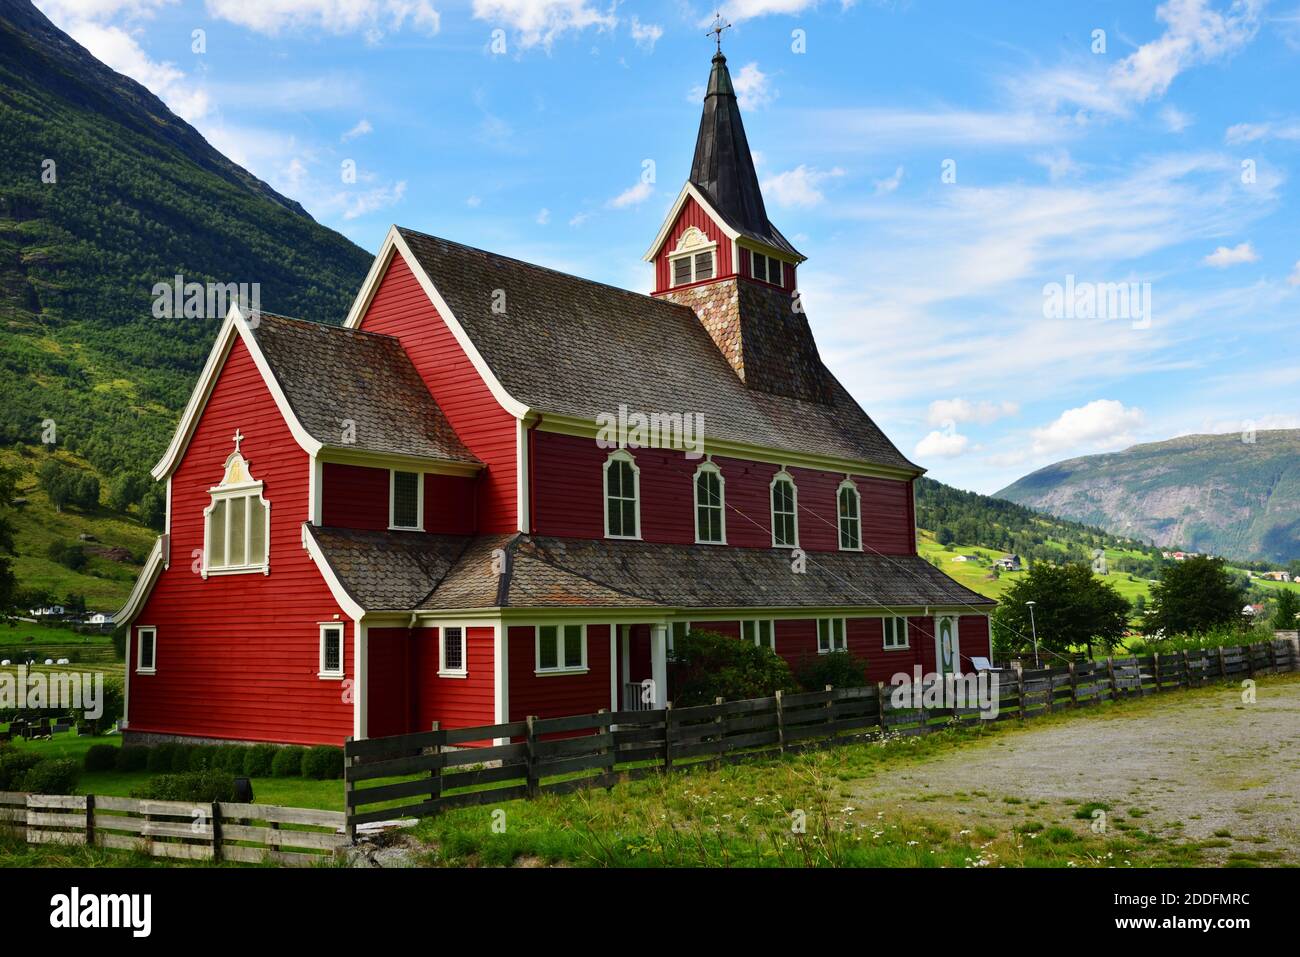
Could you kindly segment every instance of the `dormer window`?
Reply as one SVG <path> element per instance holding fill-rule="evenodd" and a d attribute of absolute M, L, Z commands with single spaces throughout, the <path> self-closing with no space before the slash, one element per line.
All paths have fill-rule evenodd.
<path fill-rule="evenodd" d="M 203 557 L 203 576 L 248 573 L 269 573 L 270 505 L 263 497 L 263 483 L 254 480 L 238 447 L 244 438 L 237 430 L 234 437 L 236 449 L 227 459 L 221 483 L 209 489 L 211 503 L 205 511 L 205 543 Z"/>
<path fill-rule="evenodd" d="M 758 252 L 751 252 L 751 273 L 753 278 L 779 286 L 783 284 L 783 262 L 774 258 Z"/>
<path fill-rule="evenodd" d="M 673 287 L 714 279 L 716 275 L 716 243 L 709 241 L 706 235 L 697 228 L 691 227 L 684 232 L 676 248 L 669 257 Z"/>

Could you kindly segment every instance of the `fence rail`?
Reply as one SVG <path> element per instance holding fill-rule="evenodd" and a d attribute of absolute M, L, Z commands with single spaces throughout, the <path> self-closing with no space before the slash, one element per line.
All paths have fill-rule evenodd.
<path fill-rule="evenodd" d="M 879 685 L 782 695 L 693 707 L 609 712 L 554 718 L 532 718 L 507 724 L 425 732 L 346 742 L 344 764 L 346 833 L 351 840 L 360 825 L 406 817 L 423 817 L 451 809 L 598 787 L 610 788 L 618 781 L 688 767 L 754 759 L 807 748 L 832 746 L 882 735 L 912 735 L 986 720 L 978 703 L 930 708 L 924 699 L 895 703 L 892 686 Z M 1057 711 L 1267 673 L 1300 670 L 1296 641 L 1277 639 L 1253 645 L 1111 659 L 1052 668 L 999 671 L 995 720 L 1022 720 Z"/>
<path fill-rule="evenodd" d="M 330 860 L 335 852 L 350 843 L 345 833 L 346 817 L 340 812 L 253 804 L 164 801 L 92 795 L 50 795 L 0 791 L 0 828 L 24 831 L 27 843 L 76 845 L 140 851 L 151 856 L 206 861 L 270 862 L 293 866 L 310 866 Z"/>

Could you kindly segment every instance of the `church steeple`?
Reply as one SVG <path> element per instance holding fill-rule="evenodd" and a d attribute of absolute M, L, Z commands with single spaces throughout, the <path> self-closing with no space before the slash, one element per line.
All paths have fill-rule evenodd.
<path fill-rule="evenodd" d="M 750 238 L 784 252 L 800 255 L 769 221 L 726 58 L 719 50 L 713 58 L 689 181 L 702 192 L 714 209 L 733 229 Z"/>

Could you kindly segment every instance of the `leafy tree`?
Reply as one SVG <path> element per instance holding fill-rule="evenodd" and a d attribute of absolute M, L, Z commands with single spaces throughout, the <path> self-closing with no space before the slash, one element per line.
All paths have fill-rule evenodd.
<path fill-rule="evenodd" d="M 18 599 L 18 590 L 17 581 L 12 569 L 12 561 L 9 556 L 14 555 L 13 527 L 7 513 L 15 488 L 16 476 L 12 471 L 0 469 L 0 613 L 8 614 L 15 610 Z"/>
<path fill-rule="evenodd" d="M 1227 568 L 1224 559 L 1199 556 L 1166 566 L 1162 571 L 1160 580 L 1152 587 L 1150 609 L 1144 620 L 1144 631 L 1149 634 L 1161 632 L 1167 637 L 1202 633 L 1230 623 L 1239 623 L 1245 596 L 1244 589 Z"/>
<path fill-rule="evenodd" d="M 1095 642 L 1110 650 L 1122 640 L 1128 628 L 1129 603 L 1108 583 L 1094 576 L 1089 565 L 1081 563 L 1054 565 L 1043 562 L 1037 564 L 1005 593 L 994 616 L 995 646 L 1001 655 L 1032 651 L 1035 624 L 1040 648 L 1062 654 L 1083 646 L 1091 655 Z M 1032 620 L 1027 601 L 1035 602 Z"/>
<path fill-rule="evenodd" d="M 151 485 L 144 494 L 140 502 L 141 521 L 149 527 L 162 532 L 165 523 L 166 507 L 165 493 L 156 485 Z"/>
<path fill-rule="evenodd" d="M 45 491 L 56 511 L 61 512 L 74 493 L 73 482 L 69 469 L 62 463 L 56 459 L 50 458 L 43 463 L 38 474 L 40 486 Z"/>
<path fill-rule="evenodd" d="M 1273 618 L 1273 626 L 1275 630 L 1297 630 L 1297 615 L 1300 611 L 1300 601 L 1293 590 L 1286 588 L 1279 591 Z"/>
<path fill-rule="evenodd" d="M 112 483 L 109 494 L 108 501 L 109 507 L 118 512 L 125 512 L 131 506 L 139 503 L 149 486 L 143 477 L 136 473 L 125 473 Z"/>
<path fill-rule="evenodd" d="M 61 541 L 52 542 L 47 551 L 48 557 L 52 560 L 74 571 L 81 571 L 87 565 L 87 558 L 84 547 L 80 544 L 72 544 Z"/>

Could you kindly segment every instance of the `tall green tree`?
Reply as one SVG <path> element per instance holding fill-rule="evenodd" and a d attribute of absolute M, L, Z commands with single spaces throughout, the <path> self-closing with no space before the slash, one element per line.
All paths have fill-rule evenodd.
<path fill-rule="evenodd" d="M 1273 619 L 1273 626 L 1275 630 L 1297 630 L 1297 616 L 1300 612 L 1300 601 L 1294 591 L 1288 588 L 1284 588 L 1278 593 Z"/>
<path fill-rule="evenodd" d="M 1035 625 L 1040 649 L 1061 654 L 1083 647 L 1092 655 L 1094 643 L 1110 650 L 1123 639 L 1128 627 L 1129 603 L 1112 585 L 1094 576 L 1089 565 L 1082 563 L 1058 565 L 1041 562 L 1036 564 L 1002 596 L 993 618 L 995 647 L 1000 656 L 1032 652 Z M 1031 620 L 1029 601 L 1035 602 Z"/>
<path fill-rule="evenodd" d="M 1226 566 L 1224 559 L 1199 556 L 1165 566 L 1162 570 L 1160 580 L 1152 587 L 1149 611 L 1144 620 L 1144 631 L 1149 634 L 1163 633 L 1165 637 L 1203 633 L 1223 625 L 1241 621 L 1246 592 Z"/>

